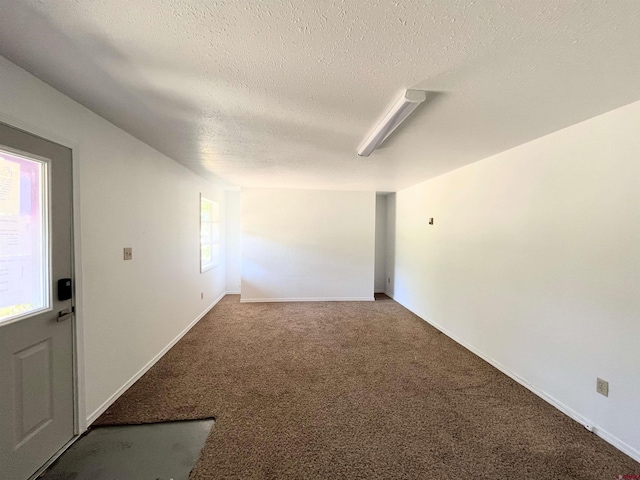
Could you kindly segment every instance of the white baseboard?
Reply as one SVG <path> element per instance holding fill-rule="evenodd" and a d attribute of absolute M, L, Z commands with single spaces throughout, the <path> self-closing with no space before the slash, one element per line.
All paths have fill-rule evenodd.
<path fill-rule="evenodd" d="M 228 293 L 224 292 L 215 300 L 196 318 L 167 345 L 130 379 L 112 395 L 96 410 L 87 417 L 87 426 L 91 425 L 101 414 L 105 411 L 129 388 L 149 370 L 156 363 L 196 324 Z"/>
<path fill-rule="evenodd" d="M 235 291 L 227 291 L 226 294 L 241 294 L 241 291 L 239 290 Z"/>
<path fill-rule="evenodd" d="M 598 426 L 593 424 L 590 420 L 548 394 L 484 353 L 461 339 L 450 331 L 431 319 L 421 316 L 408 306 L 398 302 L 405 308 L 443 333 L 453 340 L 485 361 L 512 379 L 568 416 L 582 425 L 588 430 L 594 433 L 598 436 L 635 460 L 640 462 L 640 451 Z"/>
<path fill-rule="evenodd" d="M 315 302 L 338 301 L 373 301 L 376 299 L 373 297 L 311 297 L 309 298 L 261 298 L 241 299 L 240 302 L 243 303 L 268 302 Z"/>
<path fill-rule="evenodd" d="M 597 435 L 604 440 L 636 461 L 640 463 L 640 450 L 634 448 L 610 433 L 609 432 L 598 427 L 593 427 L 593 432 Z"/>
<path fill-rule="evenodd" d="M 394 299 L 393 295 L 385 290 L 383 293 L 389 297 L 389 298 Z"/>

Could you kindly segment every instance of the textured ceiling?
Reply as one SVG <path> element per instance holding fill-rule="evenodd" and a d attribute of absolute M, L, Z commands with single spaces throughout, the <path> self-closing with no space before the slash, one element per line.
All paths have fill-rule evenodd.
<path fill-rule="evenodd" d="M 125 130 L 202 175 L 215 176 L 237 186 L 345 189 L 394 191 L 640 99 L 640 3 L 636 0 L 463 1 L 459 0 L 334 1 L 178 0 L 2 0 L 0 7 L 0 53 Z M 431 90 L 428 101 L 370 157 L 360 159 L 355 152 L 361 141 L 405 87 Z"/>

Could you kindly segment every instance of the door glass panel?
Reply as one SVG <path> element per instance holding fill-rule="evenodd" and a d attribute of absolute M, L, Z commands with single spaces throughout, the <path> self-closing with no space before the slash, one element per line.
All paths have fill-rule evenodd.
<path fill-rule="evenodd" d="M 49 308 L 48 215 L 46 174 L 47 166 L 45 162 L 0 150 L 0 323 L 44 309 Z"/>

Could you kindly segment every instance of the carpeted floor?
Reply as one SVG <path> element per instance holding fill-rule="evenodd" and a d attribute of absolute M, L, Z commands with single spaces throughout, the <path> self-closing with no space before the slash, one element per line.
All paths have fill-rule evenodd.
<path fill-rule="evenodd" d="M 387 297 L 379 297 L 376 302 L 281 303 L 239 304 L 239 296 L 226 296 L 194 328 L 96 422 L 102 425 L 216 417 L 216 422 L 191 477 L 195 479 L 573 479 L 614 479 L 617 475 L 640 474 L 640 465 L 579 425 Z"/>

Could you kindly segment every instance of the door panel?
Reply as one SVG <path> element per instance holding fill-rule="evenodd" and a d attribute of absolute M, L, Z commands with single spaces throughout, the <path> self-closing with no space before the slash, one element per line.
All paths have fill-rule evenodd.
<path fill-rule="evenodd" d="M 72 277 L 72 205 L 71 150 L 67 148 L 0 123 L 0 476 L 18 480 L 26 480 L 62 448 L 73 436 L 74 417 L 73 366 L 73 319 L 58 322 L 59 312 L 72 308 L 73 298 L 59 302 L 56 289 L 58 279 Z"/>
<path fill-rule="evenodd" d="M 52 386 L 53 382 L 52 373 L 52 360 L 51 337 L 14 354 L 12 363 L 14 368 L 13 375 L 14 384 L 13 388 L 16 406 L 15 438 L 18 445 L 25 443 L 28 439 L 50 423 L 53 417 Z"/>

